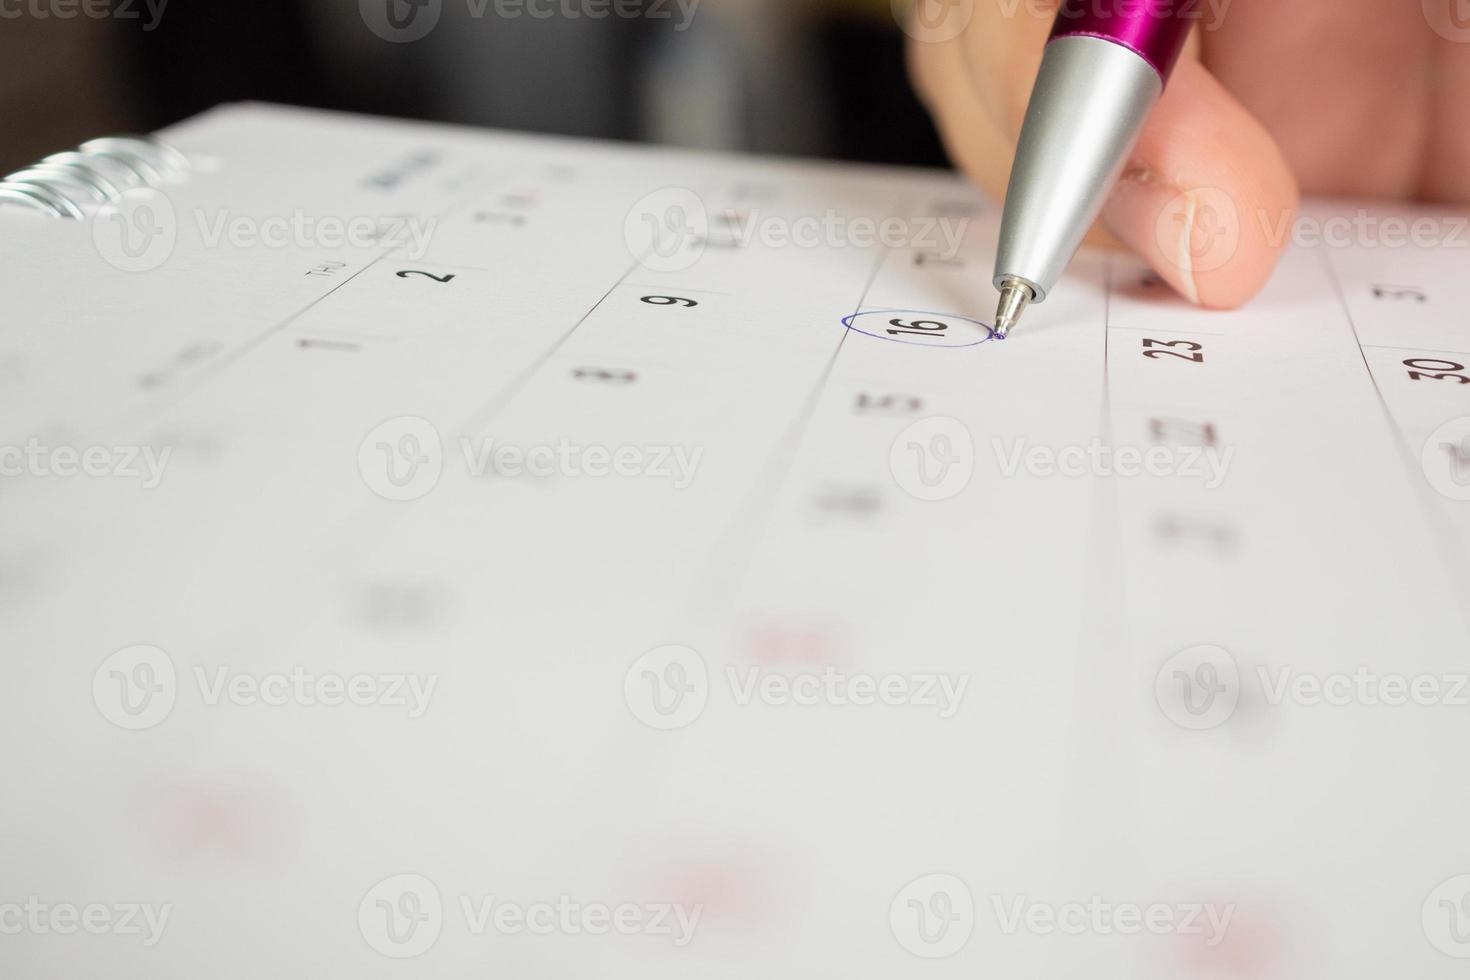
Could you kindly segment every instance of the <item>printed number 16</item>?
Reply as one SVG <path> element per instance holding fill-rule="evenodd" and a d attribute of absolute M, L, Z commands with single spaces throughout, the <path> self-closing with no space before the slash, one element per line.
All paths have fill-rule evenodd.
<path fill-rule="evenodd" d="M 926 320 L 916 320 L 908 322 L 896 318 L 889 321 L 894 329 L 890 329 L 886 332 L 891 335 L 909 334 L 923 336 L 942 336 L 949 326 L 948 324 L 940 321 Z"/>

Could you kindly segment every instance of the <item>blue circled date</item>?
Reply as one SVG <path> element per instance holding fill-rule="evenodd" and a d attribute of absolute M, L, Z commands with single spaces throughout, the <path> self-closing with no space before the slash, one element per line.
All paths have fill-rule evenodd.
<path fill-rule="evenodd" d="M 997 338 L 990 326 L 978 320 L 952 314 L 895 309 L 860 312 L 843 318 L 842 323 L 850 331 L 878 339 L 918 346 L 961 348 L 977 346 Z"/>

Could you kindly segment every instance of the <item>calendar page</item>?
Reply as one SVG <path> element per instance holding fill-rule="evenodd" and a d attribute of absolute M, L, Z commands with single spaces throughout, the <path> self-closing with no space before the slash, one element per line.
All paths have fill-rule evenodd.
<path fill-rule="evenodd" d="M 1084 251 L 1054 294 L 1003 342 L 987 329 L 998 209 L 951 174 L 601 145 L 243 104 L 219 109 L 163 133 L 190 166 L 75 223 L 0 209 L 5 315 L 0 318 L 0 612 L 6 655 L 0 698 L 5 795 L 0 954 L 11 976 L 1021 977 L 1232 978 L 1459 977 L 1470 950 L 1470 787 L 1456 761 L 1470 731 L 1470 235 L 1457 215 L 1322 201 L 1280 230 L 1294 242 L 1259 300 L 1228 314 L 1189 307 L 1127 255 Z"/>

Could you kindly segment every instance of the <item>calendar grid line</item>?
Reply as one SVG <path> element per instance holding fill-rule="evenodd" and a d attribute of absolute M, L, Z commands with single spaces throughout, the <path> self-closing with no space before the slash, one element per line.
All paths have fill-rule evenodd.
<path fill-rule="evenodd" d="M 685 292 L 712 295 L 728 296 L 733 294 L 723 291 L 695 288 L 681 285 L 677 287 L 681 292 Z M 661 290 L 672 288 L 666 285 L 662 286 L 650 284 L 633 282 L 625 282 L 621 285 L 640 289 Z"/>
<path fill-rule="evenodd" d="M 1455 350 L 1419 347 L 1408 347 L 1397 345 L 1371 344 L 1361 344 L 1362 349 L 1381 350 L 1392 350 L 1415 354 L 1432 353 L 1439 353 L 1470 357 L 1470 351 L 1464 350 Z"/>
<path fill-rule="evenodd" d="M 1104 692 L 1126 687 L 1130 680 L 1126 659 L 1131 650 L 1131 617 L 1111 614 L 1113 609 L 1128 609 L 1126 577 L 1115 572 L 1124 555 L 1119 483 L 1101 479 L 1093 481 L 1092 511 L 1087 538 L 1088 553 L 1082 599 L 1084 609 L 1076 642 L 1078 694 L 1075 712 L 1079 727 L 1085 728 L 1096 755 L 1079 754 L 1069 772 L 1074 799 L 1087 806 L 1105 794 L 1115 807 L 1135 810 L 1139 803 L 1138 769 L 1128 766 L 1117 771 L 1113 780 L 1100 781 L 1096 759 L 1114 753 L 1121 753 L 1129 736 L 1116 706 L 1126 699 L 1105 697 Z M 1103 340 L 1100 365 L 1102 382 L 1099 394 L 1099 436 L 1106 445 L 1114 445 L 1110 359 L 1111 314 L 1117 259 L 1109 254 L 1103 265 Z M 1126 660 L 1123 664 L 1107 663 L 1104 658 L 1116 655 Z M 1085 849 L 1072 860 L 1086 860 Z"/>
<path fill-rule="evenodd" d="M 615 291 L 623 287 L 633 271 L 641 266 L 641 259 L 635 259 L 628 268 L 565 333 L 528 365 L 488 401 L 483 409 L 471 415 L 467 421 L 465 431 L 472 431 L 483 427 L 521 391 L 535 376 L 567 343 L 572 337 Z"/>
<path fill-rule="evenodd" d="M 1421 512 L 1451 576 L 1459 582 L 1463 591 L 1470 592 L 1470 563 L 1451 544 L 1458 539 L 1458 533 L 1448 515 L 1430 496 L 1431 490 L 1422 480 L 1414 479 L 1413 474 L 1420 468 L 1403 427 L 1395 416 L 1367 357 L 1347 295 L 1329 253 L 1323 250 L 1321 261 L 1341 305 L 1364 368 L 1378 401 L 1381 412 L 1389 424 L 1401 461 L 1409 470 L 1411 483 L 1421 506 Z M 1461 619 L 1470 625 L 1470 609 L 1462 606 L 1460 612 Z"/>
<path fill-rule="evenodd" d="M 1120 325 L 1115 325 L 1110 323 L 1106 326 L 1108 330 L 1123 330 L 1161 334 L 1175 333 L 1196 336 L 1225 337 L 1226 333 L 1221 332 L 1197 330 L 1192 328 L 1188 330 L 1172 330 L 1153 327 L 1136 327 Z"/>
<path fill-rule="evenodd" d="M 1104 294 L 1103 343 L 1101 364 L 1102 382 L 1099 431 L 1105 445 L 1115 445 L 1115 433 L 1112 406 L 1113 402 L 1110 366 L 1111 342 L 1111 315 L 1116 267 L 1116 257 L 1109 255 L 1104 266 L 1103 285 Z M 1097 508 L 1110 510 L 1106 525 L 1112 528 L 1113 547 L 1119 563 L 1123 561 L 1122 516 L 1118 485 L 1111 481 L 1097 479 L 1094 483 L 1097 495 L 1102 498 Z M 1101 582 L 1114 581 L 1123 608 L 1127 608 L 1125 578 L 1121 575 L 1108 576 L 1105 564 L 1096 578 Z M 1130 623 L 1125 615 L 1116 621 L 1126 650 Z"/>
<path fill-rule="evenodd" d="M 706 563 L 706 571 L 695 577 L 690 591 L 679 605 L 678 620 L 688 620 L 704 595 L 719 596 L 725 594 L 746 576 L 774 505 L 800 449 L 800 445 L 851 331 L 844 329 L 801 409 L 765 466 L 756 486 L 720 535 L 722 545 L 713 550 L 716 555 L 739 554 L 736 560 L 717 561 L 712 558 Z M 894 251 L 883 245 L 870 270 L 853 312 L 861 312 L 874 282 Z M 743 526 L 749 533 L 738 533 Z M 722 574 L 709 568 L 724 569 Z"/>
<path fill-rule="evenodd" d="M 27 926 L 9 945 L 71 977 L 120 961 L 129 975 L 178 976 L 224 953 L 262 975 L 308 960 L 456 975 L 549 960 L 566 973 L 661 979 L 692 965 L 730 980 L 817 972 L 874 980 L 911 968 L 1103 979 L 1229 972 L 1319 980 L 1407 962 L 1409 976 L 1450 977 L 1470 944 L 1470 880 L 1460 840 L 1470 789 L 1446 775 L 1470 730 L 1464 656 L 1470 640 L 1470 353 L 1470 286 L 1451 220 L 1419 205 L 1325 200 L 1260 222 L 1289 245 L 1238 310 L 1203 311 L 1136 253 L 1081 249 L 1010 340 L 993 335 L 999 208 L 958 174 L 456 129 L 254 104 L 226 106 L 161 134 L 200 166 L 120 218 L 70 225 L 0 208 L 9 297 L 0 343 L 0 614 L 9 648 L 0 768 L 26 798 L 15 901 Z M 1200 198 L 1201 233 L 1228 229 Z M 1357 846 L 1356 860 L 1332 860 L 1323 843 Z M 448 5 L 433 47 L 455 38 Z"/>
<path fill-rule="evenodd" d="M 1407 462 L 1412 459 L 1412 454 L 1403 437 L 1402 430 L 1389 407 L 1380 385 L 1366 356 L 1346 294 L 1328 255 L 1324 252 L 1321 259 L 1324 269 L 1341 305 L 1343 314 L 1359 352 L 1363 367 L 1369 378 L 1383 414 L 1390 423 L 1395 436 L 1395 441 Z"/>
<path fill-rule="evenodd" d="M 384 511 L 364 506 L 357 508 L 332 537 L 332 549 L 337 555 L 352 552 L 364 554 L 388 537 L 393 528 L 405 521 L 422 502 L 422 498 L 403 502 L 403 506 Z M 612 293 L 624 285 L 624 280 L 641 264 L 636 260 L 616 282 L 582 315 L 572 327 L 537 359 L 503 387 L 482 409 L 470 415 L 461 431 L 468 432 L 486 424 L 530 382 L 536 373 L 602 305 Z"/>
<path fill-rule="evenodd" d="M 156 403 L 140 408 L 131 419 L 125 416 L 117 424 L 118 429 L 144 424 L 142 418 L 149 416 L 161 416 L 172 410 L 182 401 L 241 362 L 244 357 L 281 332 L 390 255 L 393 250 L 389 248 L 326 292 L 309 302 L 293 313 L 241 344 L 198 372 L 191 383 L 174 388 L 174 397 L 166 404 Z"/>

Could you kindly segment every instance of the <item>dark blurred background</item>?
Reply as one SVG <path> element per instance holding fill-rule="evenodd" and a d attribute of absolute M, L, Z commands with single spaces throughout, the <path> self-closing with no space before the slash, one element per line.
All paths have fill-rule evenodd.
<path fill-rule="evenodd" d="M 925 165 L 945 165 L 937 137 L 909 87 L 903 60 L 902 0 L 238 0 L 0 0 L 0 174 L 97 135 L 153 130 L 222 102 L 250 99 L 525 130 L 721 149 Z"/>

